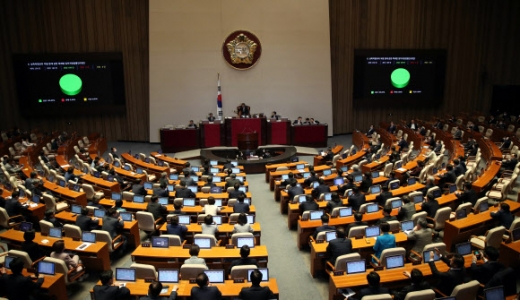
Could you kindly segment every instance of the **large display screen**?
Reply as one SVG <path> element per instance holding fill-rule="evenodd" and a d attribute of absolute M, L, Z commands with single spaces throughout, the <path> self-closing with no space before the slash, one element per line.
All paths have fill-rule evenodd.
<path fill-rule="evenodd" d="M 385 103 L 393 105 L 399 104 L 388 100 L 442 100 L 444 92 L 444 86 L 446 63 L 446 50 L 415 50 L 375 49 L 373 50 L 355 50 L 353 96 L 356 104 L 380 104 Z M 368 99 L 377 101 L 376 102 L 366 101 Z M 441 101 L 431 101 L 437 103 Z"/>
<path fill-rule="evenodd" d="M 28 116 L 53 116 L 65 114 L 69 116 L 73 114 L 98 114 L 124 112 L 125 104 L 125 93 L 122 58 L 122 53 L 89 53 L 59 54 L 14 54 L 14 69 L 21 115 Z"/>

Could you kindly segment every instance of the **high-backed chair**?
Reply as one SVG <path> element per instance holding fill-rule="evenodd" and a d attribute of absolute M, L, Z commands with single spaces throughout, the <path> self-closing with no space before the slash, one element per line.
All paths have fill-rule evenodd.
<path fill-rule="evenodd" d="M 431 289 L 425 289 L 427 290 L 416 291 L 407 293 L 407 294 L 404 300 L 434 300 L 436 295 L 435 296 L 435 292 Z"/>
<path fill-rule="evenodd" d="M 169 246 L 183 246 L 185 242 L 181 242 L 181 238 L 177 235 L 169 234 L 161 234 L 161 237 L 167 237 L 169 240 Z"/>
<path fill-rule="evenodd" d="M 391 295 L 389 294 L 380 294 L 376 295 L 371 295 L 365 296 L 360 300 L 391 300 L 393 299 Z"/>
<path fill-rule="evenodd" d="M 356 237 L 360 237 L 364 236 L 365 232 L 365 228 L 369 227 L 366 225 L 362 225 L 360 226 L 356 226 L 351 228 L 348 234 L 348 238 Z"/>
<path fill-rule="evenodd" d="M 9 216 L 4 208 L 0 207 L 0 226 L 5 227 L 3 228 L 9 229 L 18 226 L 21 222 L 25 220 L 23 216 L 21 215 L 17 215 L 10 217 Z"/>
<path fill-rule="evenodd" d="M 468 215 L 472 212 L 473 204 L 471 202 L 467 202 L 459 205 L 455 211 L 455 212 L 461 210 L 465 210 L 467 215 Z"/>
<path fill-rule="evenodd" d="M 65 224 L 63 227 L 64 233 L 66 237 L 69 237 L 75 239 L 81 240 L 82 236 L 82 231 L 80 227 L 76 225 L 69 224 Z"/>
<path fill-rule="evenodd" d="M 92 201 L 102 199 L 100 198 L 104 197 L 104 193 L 102 192 L 96 192 L 91 184 L 83 183 L 82 186 L 83 191 L 87 194 L 86 195 L 87 200 Z"/>
<path fill-rule="evenodd" d="M 48 235 L 50 231 L 50 228 L 52 228 L 55 226 L 52 223 L 45 220 L 40 220 L 39 223 L 41 231 L 41 234 Z"/>
<path fill-rule="evenodd" d="M 441 231 L 444 229 L 445 223 L 450 217 L 451 212 L 451 208 L 449 207 L 444 207 L 438 209 L 434 217 L 435 218 L 431 218 L 427 217 L 427 220 L 433 222 L 433 227 L 432 225 L 433 230 L 437 231 Z"/>
<path fill-rule="evenodd" d="M 55 264 L 55 272 L 64 274 L 65 284 L 68 284 L 74 282 L 80 278 L 81 276 L 85 274 L 85 269 L 83 265 L 79 264 L 75 267 L 71 269 L 69 269 L 64 260 L 50 257 L 46 257 L 42 260 L 45 262 L 50 262 Z"/>
<path fill-rule="evenodd" d="M 194 238 L 210 238 L 210 247 L 219 246 L 221 241 L 216 239 L 215 236 L 208 234 L 196 234 L 195 233 Z"/>
<path fill-rule="evenodd" d="M 400 222 L 397 220 L 386 221 L 390 226 L 390 232 L 391 232 L 395 233 L 400 231 Z"/>
<path fill-rule="evenodd" d="M 240 214 L 241 213 L 233 213 L 229 215 L 229 223 L 233 224 L 234 223 L 238 222 L 238 218 Z"/>
<path fill-rule="evenodd" d="M 506 240 L 507 240 L 511 237 L 512 231 L 518 228 L 520 228 L 520 218 L 515 218 L 512 223 L 509 229 L 506 229 L 506 231 L 504 235 L 503 234 L 503 239 Z"/>
<path fill-rule="evenodd" d="M 480 212 L 480 205 L 485 202 L 488 202 L 489 197 L 481 197 L 483 198 L 479 198 L 473 207 L 473 212 L 476 214 Z"/>
<path fill-rule="evenodd" d="M 233 245 L 237 245 L 237 242 L 238 238 L 245 238 L 243 237 L 250 238 L 254 238 L 254 237 L 253 233 L 247 232 L 245 233 L 234 233 L 231 237 L 231 242 Z M 253 239 L 255 242 L 256 244 L 256 239 Z"/>
<path fill-rule="evenodd" d="M 232 207 L 234 207 L 237 202 L 237 199 L 235 198 L 230 198 L 232 199 L 228 199 L 227 204 L 227 206 Z"/>
<path fill-rule="evenodd" d="M 68 209 L 68 203 L 65 201 L 56 202 L 56 200 L 53 196 L 48 194 L 49 193 L 43 193 L 43 198 L 45 202 L 46 208 L 48 210 L 52 210 L 56 212 L 59 212 Z"/>
<path fill-rule="evenodd" d="M 133 201 L 134 193 L 132 192 L 127 191 L 123 191 L 122 195 L 122 199 L 128 201 Z"/>
<path fill-rule="evenodd" d="M 230 275 L 230 279 L 240 278 L 247 279 L 248 271 L 248 270 L 253 269 L 257 269 L 257 266 L 255 265 L 239 265 L 231 268 Z"/>
<path fill-rule="evenodd" d="M 385 267 L 386 269 L 386 257 L 391 256 L 402 255 L 404 259 L 406 256 L 406 249 L 402 247 L 396 247 L 394 248 L 390 248 L 383 250 L 380 257 L 378 258 L 373 254 L 371 255 L 373 259 L 376 263 L 371 262 L 371 264 L 375 267 L 379 266 L 380 267 Z"/>
<path fill-rule="evenodd" d="M 470 282 L 458 285 L 455 287 L 450 296 L 455 298 L 456 300 L 477 299 L 477 295 L 479 288 L 479 281 L 475 280 L 470 281 Z"/>
<path fill-rule="evenodd" d="M 336 271 L 346 271 L 346 262 L 351 261 L 358 261 L 362 258 L 361 257 L 359 253 L 355 252 L 356 253 L 351 253 L 339 256 L 337 258 L 333 266 L 328 260 L 327 263 L 327 269 L 329 269 L 331 273 L 335 272 Z"/>
<path fill-rule="evenodd" d="M 183 280 L 188 280 L 192 278 L 196 278 L 198 274 L 202 273 L 204 270 L 208 270 L 207 266 L 202 264 L 183 264 L 180 268 L 180 278 Z"/>
<path fill-rule="evenodd" d="M 487 246 L 491 246 L 500 249 L 500 245 L 502 241 L 503 235 L 507 229 L 503 226 L 499 226 L 488 230 L 484 236 L 471 236 L 470 241 L 472 246 L 483 250 Z"/>
<path fill-rule="evenodd" d="M 96 241 L 103 242 L 104 242 L 108 245 L 108 249 L 111 254 L 113 252 L 120 248 L 123 244 L 123 239 L 122 235 L 117 235 L 113 240 L 111 237 L 109 232 L 104 230 L 92 230 L 91 233 L 96 233 Z"/>
<path fill-rule="evenodd" d="M 30 269 L 31 268 L 35 268 L 35 267 L 39 261 L 43 260 L 44 256 L 33 262 L 28 253 L 24 251 L 16 250 L 12 249 L 7 252 L 8 257 L 9 256 L 19 257 L 24 263 L 24 268 Z"/>
<path fill-rule="evenodd" d="M 157 273 L 155 268 L 153 265 L 137 263 L 133 262 L 130 266 L 130 268 L 135 269 L 135 277 L 138 279 L 157 279 Z"/>
<path fill-rule="evenodd" d="M 204 193 L 210 193 L 211 187 L 209 186 L 205 186 L 201 188 L 201 192 Z"/>
<path fill-rule="evenodd" d="M 204 220 L 207 215 L 208 214 L 199 214 L 197 217 L 197 222 L 204 222 Z"/>
<path fill-rule="evenodd" d="M 156 221 L 154 218 L 153 214 L 149 212 L 138 211 L 137 213 L 136 211 L 136 219 L 138 222 L 139 229 L 144 231 L 149 235 L 153 234 L 154 233 L 158 230 L 159 230 L 160 226 L 157 221 L 161 220 L 161 218 Z"/>

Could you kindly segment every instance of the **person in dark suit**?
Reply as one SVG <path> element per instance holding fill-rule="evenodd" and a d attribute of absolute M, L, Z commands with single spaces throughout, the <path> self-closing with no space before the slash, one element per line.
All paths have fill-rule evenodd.
<path fill-rule="evenodd" d="M 214 183 L 213 182 L 213 176 L 208 176 L 205 185 L 204 183 L 204 187 L 215 187 L 218 186 Z"/>
<path fill-rule="evenodd" d="M 101 286 L 97 285 L 93 288 L 94 299 L 99 300 L 123 300 L 130 299 L 130 290 L 123 286 L 124 287 L 114 286 L 113 270 L 106 270 L 108 271 L 103 271 L 100 275 Z"/>
<path fill-rule="evenodd" d="M 296 119 L 298 120 L 293 121 L 293 125 L 303 125 L 303 120 L 301 116 L 300 116 Z"/>
<path fill-rule="evenodd" d="M 186 187 L 186 182 L 182 182 L 181 180 L 180 185 L 182 187 L 177 190 L 176 191 L 175 197 L 178 198 L 194 198 L 196 195 L 190 189 Z"/>
<path fill-rule="evenodd" d="M 366 136 L 371 137 L 374 132 L 375 132 L 374 125 L 370 125 L 369 129 L 366 134 Z"/>
<path fill-rule="evenodd" d="M 305 194 L 305 193 L 302 187 L 296 184 L 298 183 L 295 182 L 291 183 L 291 187 L 288 190 L 289 201 L 293 201 L 294 197 L 294 196 L 299 195 Z"/>
<path fill-rule="evenodd" d="M 10 217 L 22 214 L 26 214 L 27 208 L 22 205 L 19 201 L 19 191 L 14 191 L 11 195 L 11 197 L 6 200 L 5 209 L 7 213 Z"/>
<path fill-rule="evenodd" d="M 249 213 L 250 209 L 250 205 L 244 202 L 245 198 L 245 194 L 243 193 L 241 193 L 238 197 L 236 202 L 233 208 L 233 212 L 236 213 Z"/>
<path fill-rule="evenodd" d="M 319 178 L 316 175 L 315 171 L 311 171 L 309 177 L 305 179 L 303 185 L 306 187 L 310 187 L 313 182 L 318 181 Z"/>
<path fill-rule="evenodd" d="M 341 199 L 337 193 L 335 192 L 334 191 L 331 195 L 331 200 L 327 202 L 326 208 L 327 208 L 329 214 L 331 214 L 334 208 L 341 207 L 343 206 L 343 203 Z"/>
<path fill-rule="evenodd" d="M 500 226 L 504 226 L 508 230 L 511 226 L 512 222 L 514 221 L 515 217 L 510 211 L 510 207 L 509 204 L 503 202 L 503 203 L 500 204 L 500 210 L 499 210 L 495 212 L 491 212 L 490 214 L 493 219 L 498 221 L 499 225 Z"/>
<path fill-rule="evenodd" d="M 51 209 L 49 209 L 45 211 L 44 220 L 53 224 L 54 227 L 63 227 L 63 224 L 56 219 L 58 218 L 55 218 L 55 211 Z"/>
<path fill-rule="evenodd" d="M 430 218 L 434 218 L 436 213 L 439 208 L 439 205 L 436 199 L 430 194 L 429 193 L 426 197 L 426 202 L 423 202 L 422 205 L 422 211 L 425 211 Z"/>
<path fill-rule="evenodd" d="M 374 271 L 373 271 L 368 274 L 367 275 L 368 287 L 366 288 L 361 289 L 354 297 L 348 298 L 353 300 L 357 299 L 361 300 L 364 296 L 373 295 L 384 294 L 388 294 L 389 290 L 380 286 L 380 277 L 378 273 Z"/>
<path fill-rule="evenodd" d="M 278 115 L 276 111 L 273 111 L 270 117 L 272 119 L 279 120 L 280 116 Z"/>
<path fill-rule="evenodd" d="M 456 197 L 461 200 L 462 203 L 471 202 L 473 206 L 475 205 L 478 199 L 478 196 L 476 192 L 472 189 L 472 185 L 471 182 L 466 182 L 464 185 L 464 189 L 463 193 L 459 192 L 456 193 Z"/>
<path fill-rule="evenodd" d="M 252 285 L 250 288 L 245 287 L 241 289 L 239 294 L 239 298 L 245 300 L 267 300 L 275 298 L 273 293 L 269 287 L 261 287 L 260 282 L 262 281 L 263 275 L 259 270 L 253 270 L 249 278 Z"/>
<path fill-rule="evenodd" d="M 350 232 L 350 229 L 357 226 L 361 226 L 368 225 L 368 223 L 363 221 L 362 222 L 363 214 L 359 213 L 355 213 L 354 216 L 354 222 L 349 224 L 346 228 L 345 231 L 346 235 L 348 236 Z"/>
<path fill-rule="evenodd" d="M 244 104 L 246 103 L 242 103 L 241 105 L 237 107 L 237 113 L 238 117 L 250 116 L 250 107 L 246 105 Z"/>
<path fill-rule="evenodd" d="M 385 205 L 383 208 L 383 218 L 377 220 L 376 225 L 379 225 L 386 222 L 391 221 L 397 220 L 396 216 L 391 216 L 392 209 L 391 205 Z"/>
<path fill-rule="evenodd" d="M 318 210 L 319 210 L 319 205 L 314 200 L 311 196 L 307 195 L 306 197 L 306 201 L 303 202 L 299 204 L 299 210 L 301 216 L 305 211 Z"/>
<path fill-rule="evenodd" d="M 517 156 L 516 154 L 512 153 L 510 158 L 502 161 L 502 168 L 507 171 L 513 171 L 517 164 L 518 163 Z"/>
<path fill-rule="evenodd" d="M 210 112 L 207 117 L 207 120 L 210 122 L 214 122 L 216 119 L 211 112 Z"/>
<path fill-rule="evenodd" d="M 173 300 L 177 298 L 177 294 L 178 286 L 174 285 L 170 294 L 169 297 L 160 296 L 161 291 L 163 287 L 161 282 L 154 281 L 149 285 L 148 294 L 147 296 L 140 297 L 140 300 Z"/>
<path fill-rule="evenodd" d="M 247 245 L 243 245 L 240 249 L 240 254 L 241 258 L 232 261 L 228 273 L 230 273 L 232 268 L 235 266 L 246 265 L 256 265 L 258 268 L 258 264 L 256 260 L 257 259 L 249 258 L 250 252 L 250 247 Z"/>
<path fill-rule="evenodd" d="M 353 194 L 349 197 L 348 198 L 348 202 L 354 211 L 359 211 L 360 206 L 366 202 L 366 198 L 364 194 L 360 192 L 359 188 L 355 186 L 352 188 Z"/>
<path fill-rule="evenodd" d="M 145 190 L 143 185 L 139 183 L 135 183 L 137 184 L 132 185 L 132 193 L 134 193 L 136 195 L 141 195 L 146 196 L 147 194 L 146 190 Z"/>
<path fill-rule="evenodd" d="M 402 137 L 401 137 L 397 145 L 401 151 L 408 148 L 408 142 Z"/>
<path fill-rule="evenodd" d="M 217 287 L 209 285 L 209 279 L 205 273 L 200 273 L 196 278 L 196 282 L 198 286 L 194 286 L 191 290 L 190 296 L 192 300 L 218 300 L 222 299 L 222 294 Z"/>
<path fill-rule="evenodd" d="M 146 210 L 147 212 L 151 212 L 153 215 L 155 220 L 157 220 L 162 217 L 164 221 L 167 213 L 167 211 L 166 207 L 165 207 L 159 203 L 158 202 L 158 197 L 156 196 L 152 196 Z"/>
<path fill-rule="evenodd" d="M 3 190 L 4 189 L 0 188 L 0 207 L 5 208 L 6 204 L 6 202 L 5 198 L 1 196 L 3 192 Z"/>
<path fill-rule="evenodd" d="M 424 281 L 423 278 L 424 278 L 422 273 L 419 269 L 413 268 L 411 274 L 405 270 L 404 274 L 411 279 L 411 284 L 404 287 L 401 291 L 392 293 L 394 296 L 394 300 L 403 300 L 405 299 L 407 294 L 411 292 L 419 291 L 429 289 L 431 288 L 428 282 Z"/>
<path fill-rule="evenodd" d="M 38 281 L 34 282 L 31 277 L 27 277 L 23 276 L 22 271 L 24 267 L 24 263 L 21 258 L 17 257 L 10 262 L 10 268 L 13 274 L 3 274 L 0 278 L 0 289 L 2 292 L 2 296 L 6 296 L 9 300 L 17 300 L 38 299 L 32 296 L 34 292 L 42 286 L 44 279 L 43 275 L 39 275 Z"/>
<path fill-rule="evenodd" d="M 316 228 L 316 229 L 313 235 L 314 239 L 316 239 L 318 234 L 318 233 L 326 231 L 335 231 L 336 229 L 335 227 L 328 225 L 329 219 L 329 218 L 328 214 L 323 214 L 321 217 L 321 219 L 322 225 Z"/>
<path fill-rule="evenodd" d="M 466 278 L 466 274 L 464 266 L 464 257 L 457 253 L 450 260 L 441 254 L 439 250 L 435 247 L 435 251 L 442 261 L 447 264 L 451 268 L 446 272 L 442 272 L 438 271 L 434 261 L 434 254 L 432 250 L 430 254 L 430 259 L 428 262 L 430 268 L 433 276 L 438 279 L 438 283 L 434 286 L 445 295 L 450 295 L 455 287 L 456 286 L 465 282 Z"/>
<path fill-rule="evenodd" d="M 457 177 L 453 169 L 453 165 L 449 164 L 446 167 L 447 172 L 443 174 L 440 178 L 439 183 L 439 185 L 441 188 L 445 185 L 443 184 L 451 183 L 455 183 Z"/>
<path fill-rule="evenodd" d="M 370 172 L 366 172 L 364 175 L 363 179 L 360 185 L 360 189 L 362 192 L 367 193 L 369 189 L 372 185 L 372 176 Z"/>
<path fill-rule="evenodd" d="M 179 219 L 178 215 L 174 215 L 171 219 L 170 222 L 171 223 L 167 225 L 167 234 L 176 235 L 181 239 L 181 242 L 184 241 L 184 238 L 187 231 L 187 227 L 183 224 L 179 224 Z"/>
<path fill-rule="evenodd" d="M 465 171 L 464 172 L 464 168 L 460 165 L 460 163 L 459 159 L 454 159 L 453 162 L 454 166 L 453 170 L 456 177 L 460 176 L 458 175 L 463 175 Z"/>
<path fill-rule="evenodd" d="M 395 146 L 392 146 L 391 149 L 391 153 L 389 157 L 389 161 L 392 163 L 394 163 L 399 160 L 400 160 L 401 157 L 399 152 L 397 150 Z"/>
<path fill-rule="evenodd" d="M 426 184 L 422 191 L 423 192 L 423 196 L 427 196 L 426 195 L 429 189 L 435 187 L 435 178 L 432 176 L 428 176 L 426 180 Z"/>
<path fill-rule="evenodd" d="M 345 191 L 346 191 L 353 188 L 354 187 L 353 180 L 351 176 L 352 175 L 349 175 L 345 177 L 345 181 L 342 185 L 338 186 L 338 194 L 340 195 L 344 195 Z"/>
<path fill-rule="evenodd" d="M 395 133 L 397 129 L 394 123 L 392 122 L 391 122 L 388 129 L 388 132 L 392 134 L 396 134 Z"/>
<path fill-rule="evenodd" d="M 329 186 L 325 184 L 324 180 L 321 178 L 318 179 L 319 185 L 315 188 L 314 188 L 312 192 L 319 196 L 320 194 L 330 192 L 330 188 Z"/>
<path fill-rule="evenodd" d="M 288 174 L 288 178 L 282 181 L 281 184 L 282 187 L 287 187 L 285 186 L 289 185 L 293 182 L 297 182 L 297 181 L 294 177 L 294 176 L 293 172 L 289 172 Z"/>
<path fill-rule="evenodd" d="M 25 231 L 23 237 L 24 237 L 24 241 L 21 245 L 22 250 L 28 253 L 29 256 L 33 262 L 41 258 L 46 255 L 45 252 L 37 243 L 33 242 L 33 241 L 35 237 L 35 230 Z"/>
<path fill-rule="evenodd" d="M 350 239 L 346 238 L 345 231 L 342 227 L 338 227 L 336 231 L 337 238 L 330 241 L 327 247 L 326 251 L 329 257 L 328 261 L 333 265 L 335 264 L 337 258 L 342 255 L 352 253 L 352 243 Z"/>
<path fill-rule="evenodd" d="M 227 180 L 225 186 L 226 190 L 229 187 L 234 187 L 237 182 L 240 186 L 244 184 L 238 179 L 236 179 L 236 173 L 235 175 L 234 173 L 230 175 L 230 179 Z"/>
<path fill-rule="evenodd" d="M 120 217 L 116 208 L 111 208 L 107 210 L 105 217 L 103 217 L 103 221 L 102 230 L 107 231 L 113 240 L 118 234 L 120 234 L 124 227 L 124 222 L 121 217 Z M 123 244 L 119 247 L 118 252 L 123 254 L 126 250 L 127 244 L 127 240 L 124 235 L 120 238 Z"/>
<path fill-rule="evenodd" d="M 240 186 L 240 184 L 235 182 L 234 189 L 229 192 L 228 191 L 229 198 L 227 199 L 234 199 L 232 198 L 238 199 L 238 198 L 243 192 L 239 190 Z"/>
<path fill-rule="evenodd" d="M 81 212 L 81 214 L 77 216 L 75 224 L 80 227 L 81 231 L 90 231 L 97 228 L 99 225 L 99 220 L 96 218 L 92 218 L 88 216 L 88 210 L 86 207 L 82 207 Z"/>
<path fill-rule="evenodd" d="M 153 195 L 160 197 L 167 197 L 169 196 L 169 192 L 167 188 L 167 184 L 163 183 L 161 183 L 160 186 L 160 188 L 157 188 L 153 189 Z"/>
<path fill-rule="evenodd" d="M 494 247 L 490 246 L 486 246 L 484 250 L 484 262 L 486 263 L 477 266 L 477 257 L 473 254 L 471 267 L 470 268 L 473 279 L 477 280 L 481 284 L 486 285 L 496 273 L 504 269 L 504 265 L 498 262 L 499 254 L 499 250 Z"/>

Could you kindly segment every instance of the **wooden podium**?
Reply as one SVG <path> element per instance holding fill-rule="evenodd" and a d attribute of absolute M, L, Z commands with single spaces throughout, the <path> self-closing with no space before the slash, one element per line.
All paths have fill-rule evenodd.
<path fill-rule="evenodd" d="M 256 132 L 250 132 L 246 133 L 242 132 L 243 133 L 238 133 L 237 136 L 238 146 L 239 150 L 256 150 L 258 147 L 258 133 Z"/>

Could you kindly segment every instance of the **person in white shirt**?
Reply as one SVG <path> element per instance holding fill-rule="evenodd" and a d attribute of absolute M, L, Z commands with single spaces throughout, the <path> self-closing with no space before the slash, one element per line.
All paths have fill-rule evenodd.
<path fill-rule="evenodd" d="M 237 224 L 234 225 L 233 233 L 246 233 L 248 232 L 253 233 L 254 231 L 250 224 L 248 223 L 247 219 L 247 215 L 244 213 L 240 213 L 240 214 L 238 217 Z"/>
<path fill-rule="evenodd" d="M 22 139 L 22 146 L 25 148 L 32 147 L 30 146 L 34 146 L 36 145 L 35 143 L 31 143 L 27 140 L 29 139 Z"/>
<path fill-rule="evenodd" d="M 218 227 L 213 221 L 213 217 L 210 215 L 206 215 L 205 219 L 204 217 L 204 222 L 201 226 L 202 230 L 202 234 L 207 234 L 215 236 L 218 231 Z"/>
<path fill-rule="evenodd" d="M 211 197 L 208 197 L 208 204 L 206 204 L 203 208 L 203 213 L 209 215 L 216 216 L 218 213 L 220 209 L 221 208 L 215 205 L 215 200 L 213 196 L 209 196 Z"/>

